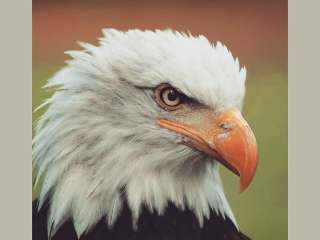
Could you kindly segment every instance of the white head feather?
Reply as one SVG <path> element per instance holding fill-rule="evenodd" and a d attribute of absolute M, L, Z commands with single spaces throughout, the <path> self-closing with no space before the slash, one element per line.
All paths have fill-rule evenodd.
<path fill-rule="evenodd" d="M 152 88 L 164 82 L 169 83 L 188 96 L 218 111 L 231 107 L 241 107 L 245 90 L 246 69 L 240 69 L 238 60 L 220 43 L 213 45 L 203 36 L 197 37 L 169 30 L 146 31 L 134 30 L 123 32 L 112 29 L 106 29 L 98 47 L 81 42 L 84 51 L 72 51 L 68 52 L 72 57 L 67 66 L 50 79 L 46 87 L 54 87 L 57 91 L 40 107 L 48 105 L 48 109 L 39 120 L 33 144 L 34 164 L 38 170 L 38 179 L 43 178 L 40 196 L 40 205 L 50 198 L 50 209 L 48 221 L 48 227 L 52 235 L 69 217 L 73 220 L 76 231 L 79 236 L 88 230 L 104 216 L 110 227 L 115 222 L 122 209 L 122 194 L 126 195 L 133 217 L 133 224 L 137 222 L 142 204 L 151 210 L 163 214 L 169 201 L 181 208 L 187 207 L 193 211 L 202 225 L 205 218 L 209 218 L 210 209 L 223 216 L 227 216 L 236 224 L 233 214 L 225 198 L 218 171 L 218 164 L 214 161 L 209 161 L 207 156 L 180 143 L 181 136 L 157 126 L 155 118 L 169 114 L 154 102 Z"/>

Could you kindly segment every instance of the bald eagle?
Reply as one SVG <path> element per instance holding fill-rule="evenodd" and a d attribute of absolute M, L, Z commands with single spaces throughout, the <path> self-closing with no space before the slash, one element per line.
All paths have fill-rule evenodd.
<path fill-rule="evenodd" d="M 48 107 L 38 122 L 33 143 L 33 165 L 37 173 L 35 185 L 41 182 L 39 197 L 33 201 L 33 239 L 71 240 L 75 239 L 88 240 L 108 239 L 117 240 L 191 240 L 248 239 L 239 229 L 234 216 L 225 197 L 218 170 L 220 163 L 239 176 L 241 191 L 247 188 L 253 177 L 257 166 L 257 148 L 255 136 L 241 114 L 245 90 L 246 69 L 239 66 L 239 62 L 223 44 L 209 42 L 206 37 L 170 30 L 143 31 L 139 30 L 120 31 L 113 29 L 105 29 L 98 46 L 80 42 L 83 50 L 67 52 L 71 57 L 66 66 L 55 74 L 44 87 L 54 90 L 54 94 L 38 108 Z"/>

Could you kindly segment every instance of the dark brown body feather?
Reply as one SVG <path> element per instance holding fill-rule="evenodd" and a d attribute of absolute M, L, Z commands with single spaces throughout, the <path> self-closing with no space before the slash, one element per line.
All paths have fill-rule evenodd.
<path fill-rule="evenodd" d="M 105 220 L 103 219 L 87 233 L 82 236 L 79 240 L 249 240 L 249 238 L 237 230 L 233 223 L 228 219 L 224 219 L 211 212 L 211 219 L 205 221 L 202 229 L 194 215 L 190 210 L 181 210 L 177 208 L 172 204 L 169 204 L 164 216 L 160 216 L 156 213 L 151 213 L 146 209 L 143 210 L 138 223 L 138 228 L 135 232 L 132 227 L 132 221 L 130 211 L 125 204 L 120 216 L 112 229 L 108 229 Z M 37 201 L 33 201 L 33 240 L 48 240 L 47 227 L 47 220 L 48 204 L 37 213 Z M 54 236 L 50 240 L 76 240 L 78 239 L 71 220 L 63 225 Z"/>

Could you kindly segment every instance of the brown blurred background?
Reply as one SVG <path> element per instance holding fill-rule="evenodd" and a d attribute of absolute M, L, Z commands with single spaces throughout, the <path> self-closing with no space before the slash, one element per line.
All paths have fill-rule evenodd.
<path fill-rule="evenodd" d="M 239 57 L 241 65 L 245 65 L 247 69 L 247 93 L 244 113 L 256 134 L 259 146 L 260 160 L 259 166 L 253 183 L 245 193 L 239 195 L 238 188 L 238 179 L 223 169 L 221 169 L 228 199 L 242 230 L 254 239 L 287 239 L 287 86 L 287 46 L 288 26 L 287 1 L 282 0 L 274 1 L 249 0 L 235 1 L 228 0 L 222 1 L 187 0 L 167 1 L 133 1 L 125 0 L 115 1 L 47 0 L 33 0 L 33 108 L 39 105 L 49 94 L 40 88 L 52 74 L 63 66 L 66 57 L 63 52 L 72 49 L 79 49 L 77 41 L 96 43 L 98 38 L 102 36 L 101 28 L 114 28 L 125 30 L 133 28 L 146 29 L 160 29 L 171 28 L 183 31 L 190 31 L 193 35 L 202 34 L 212 41 L 221 41 L 232 51 L 233 55 Z M 42 114 L 37 112 L 33 114 L 34 121 Z M 33 193 L 34 197 L 38 195 L 37 188 Z"/>
<path fill-rule="evenodd" d="M 76 40 L 97 42 L 97 38 L 101 36 L 101 29 L 108 27 L 116 28 L 124 30 L 132 28 L 149 29 L 158 29 L 171 28 L 184 31 L 190 30 L 194 34 L 203 34 L 213 41 L 219 40 L 224 43 L 230 48 L 234 55 L 239 57 L 242 63 L 247 66 L 249 73 L 257 68 L 272 64 L 287 65 L 287 2 L 282 0 L 272 1 L 247 0 L 243 1 L 195 1 L 190 0 L 170 1 L 166 0 L 160 1 L 87 1 L 63 0 L 47 1 L 36 0 L 33 5 L 33 53 L 35 57 L 47 59 L 55 58 L 64 59 L 63 51 L 70 49 L 77 49 Z"/>

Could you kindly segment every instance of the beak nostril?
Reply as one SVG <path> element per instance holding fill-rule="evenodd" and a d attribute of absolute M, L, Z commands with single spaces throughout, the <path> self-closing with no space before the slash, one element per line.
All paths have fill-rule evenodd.
<path fill-rule="evenodd" d="M 230 130 L 232 127 L 233 126 L 229 123 L 223 123 L 219 125 L 219 127 L 226 130 Z"/>

